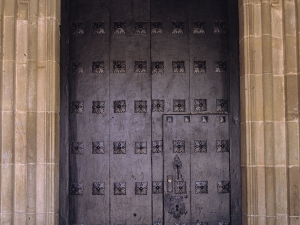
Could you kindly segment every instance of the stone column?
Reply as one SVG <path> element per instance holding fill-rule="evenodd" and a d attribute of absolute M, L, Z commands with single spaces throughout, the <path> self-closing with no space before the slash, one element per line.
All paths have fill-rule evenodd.
<path fill-rule="evenodd" d="M 1 47 L 0 76 L 0 147 L 1 155 L 0 160 L 1 164 L 0 179 L 0 224 L 6 225 L 11 224 L 19 225 L 24 224 L 58 224 L 59 153 L 59 40 L 60 8 L 60 0 L 0 0 L 0 43 Z"/>
<path fill-rule="evenodd" d="M 299 58 L 300 24 L 299 20 L 300 0 L 239 0 L 240 30 L 240 60 L 241 104 L 242 182 L 243 204 L 242 208 L 244 225 L 261 224 L 300 225 L 300 191 L 299 148 L 299 107 L 300 99 Z"/>

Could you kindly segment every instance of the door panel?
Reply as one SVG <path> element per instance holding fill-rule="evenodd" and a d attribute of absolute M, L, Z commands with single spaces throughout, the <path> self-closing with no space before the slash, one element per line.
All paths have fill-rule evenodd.
<path fill-rule="evenodd" d="M 223 0 L 210 1 L 184 0 L 71 0 L 70 5 L 70 42 L 69 56 L 70 104 L 70 127 L 69 172 L 70 176 L 69 199 L 69 224 L 131 224 L 135 225 L 156 224 L 226 224 L 230 222 L 229 129 L 228 115 L 229 103 L 229 66 L 227 6 Z"/>

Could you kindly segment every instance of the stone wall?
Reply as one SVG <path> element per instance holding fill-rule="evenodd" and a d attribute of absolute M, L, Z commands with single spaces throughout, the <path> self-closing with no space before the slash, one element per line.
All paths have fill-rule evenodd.
<path fill-rule="evenodd" d="M 299 154 L 299 99 L 300 95 L 299 88 L 299 57 L 300 25 L 299 21 L 300 5 L 300 0 L 239 0 L 240 28 L 240 70 L 241 92 L 241 124 L 242 162 L 243 224 L 267 224 L 271 225 L 278 224 L 283 225 L 287 224 L 300 225 L 300 185 Z"/>
<path fill-rule="evenodd" d="M 0 181 L 0 224 L 14 224 L 18 225 L 25 224 L 58 224 L 58 205 L 59 169 L 58 165 L 59 155 L 59 59 L 59 46 L 60 0 L 0 0 L 0 43 L 1 47 L 0 76 L 0 147 L 1 155 L 0 160 L 1 164 Z"/>
<path fill-rule="evenodd" d="M 60 0 L 0 0 L 0 43 L 1 47 L 0 76 L 0 164 L 0 224 L 58 224 L 59 148 L 59 46 Z M 243 224 L 281 224 L 299 225 L 300 221 L 299 118 L 300 92 L 299 88 L 300 24 L 299 20 L 300 6 L 299 0 L 239 0 L 240 32 L 241 125 L 243 197 Z"/>

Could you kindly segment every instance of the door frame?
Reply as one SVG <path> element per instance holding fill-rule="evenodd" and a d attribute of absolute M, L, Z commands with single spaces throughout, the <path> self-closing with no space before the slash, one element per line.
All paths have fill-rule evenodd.
<path fill-rule="evenodd" d="M 230 196 L 231 206 L 230 212 L 232 225 L 238 225 L 242 224 L 242 203 L 241 166 L 240 129 L 240 90 L 239 67 L 239 41 L 238 0 L 227 0 L 228 8 L 228 16 L 229 47 L 230 61 L 228 66 L 230 73 L 230 78 L 229 121 L 230 132 L 229 130 L 230 140 L 230 183 L 236 185 L 231 185 L 231 192 Z M 69 141 L 69 107 L 71 102 L 69 92 L 69 77 L 68 73 L 69 63 L 69 27 L 70 23 L 69 16 L 69 0 L 61 0 L 61 20 L 60 31 L 61 35 L 60 46 L 60 126 L 60 153 L 59 182 L 59 224 L 64 225 L 69 224 Z"/>

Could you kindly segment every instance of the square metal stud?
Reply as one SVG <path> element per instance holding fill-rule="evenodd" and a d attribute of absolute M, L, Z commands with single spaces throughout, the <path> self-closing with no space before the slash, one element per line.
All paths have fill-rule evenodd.
<path fill-rule="evenodd" d="M 71 112 L 77 114 L 83 114 L 84 110 L 84 102 L 82 101 L 72 101 L 71 106 Z"/>
<path fill-rule="evenodd" d="M 93 101 L 92 109 L 92 113 L 98 114 L 102 114 L 104 113 L 105 105 L 105 101 Z"/>
<path fill-rule="evenodd" d="M 168 123 L 173 123 L 173 116 L 167 116 L 166 121 Z"/>
<path fill-rule="evenodd" d="M 125 113 L 126 111 L 126 101 L 124 100 L 120 100 L 118 101 L 114 101 L 114 113 Z"/>
<path fill-rule="evenodd" d="M 115 182 L 114 185 L 114 195 L 126 195 L 126 183 L 124 182 Z"/>
<path fill-rule="evenodd" d="M 74 74 L 82 74 L 84 69 L 83 64 L 83 62 L 75 61 L 76 62 L 72 62 L 71 65 L 71 73 Z"/>
<path fill-rule="evenodd" d="M 200 112 L 198 113 L 205 111 L 207 111 L 207 99 L 195 99 L 194 102 L 194 111 L 196 112 Z"/>
<path fill-rule="evenodd" d="M 95 21 L 93 22 L 93 26 L 92 33 L 95 34 L 101 34 L 105 33 L 105 23 L 101 21 Z"/>
<path fill-rule="evenodd" d="M 152 112 L 164 112 L 164 102 L 165 104 L 164 100 L 153 99 L 152 102 Z"/>
<path fill-rule="evenodd" d="M 190 122 L 190 116 L 184 116 L 184 122 L 186 123 Z"/>
<path fill-rule="evenodd" d="M 113 142 L 114 154 L 126 154 L 126 141 L 119 141 L 117 142 Z"/>
<path fill-rule="evenodd" d="M 198 194 L 207 194 L 208 192 L 208 181 L 196 181 L 195 186 L 195 193 Z"/>
<path fill-rule="evenodd" d="M 152 184 L 152 193 L 155 194 L 162 194 L 163 192 L 163 182 L 161 181 L 153 181 Z"/>
<path fill-rule="evenodd" d="M 147 154 L 147 142 L 135 142 L 135 154 Z"/>
<path fill-rule="evenodd" d="M 228 100 L 222 99 L 217 99 L 216 102 L 216 111 L 219 112 L 227 112 L 228 110 Z"/>
<path fill-rule="evenodd" d="M 217 140 L 216 143 L 216 149 L 218 153 L 227 152 L 229 152 L 229 141 L 227 140 Z"/>
<path fill-rule="evenodd" d="M 173 102 L 173 112 L 185 112 L 185 100 L 183 99 L 174 99 Z"/>
<path fill-rule="evenodd" d="M 104 61 L 93 61 L 92 64 L 92 73 L 94 73 L 103 74 L 104 72 Z"/>
<path fill-rule="evenodd" d="M 173 21 L 172 23 L 173 27 L 172 32 L 174 34 L 184 33 L 184 27 L 183 22 L 177 21 Z"/>
<path fill-rule="evenodd" d="M 126 73 L 126 65 L 125 61 L 113 61 L 113 73 Z"/>
<path fill-rule="evenodd" d="M 151 65 L 151 70 L 152 74 L 159 74 L 157 73 L 162 74 L 164 73 L 164 62 L 152 62 Z"/>
<path fill-rule="evenodd" d="M 206 153 L 207 151 L 207 141 L 205 140 L 195 140 L 194 143 L 194 152 L 197 153 Z"/>
<path fill-rule="evenodd" d="M 84 185 L 81 183 L 72 183 L 70 187 L 70 194 L 73 195 L 83 195 Z"/>
<path fill-rule="evenodd" d="M 214 33 L 217 34 L 221 34 L 226 33 L 226 28 L 225 21 L 215 21 L 213 22 L 214 26 Z"/>
<path fill-rule="evenodd" d="M 92 142 L 92 154 L 105 154 L 105 150 L 104 143 L 103 141 L 98 141 L 96 142 Z"/>
<path fill-rule="evenodd" d="M 186 182 L 184 181 L 175 181 L 174 184 L 174 190 L 175 194 L 186 194 Z"/>
<path fill-rule="evenodd" d="M 92 195 L 104 195 L 105 193 L 105 183 L 103 182 L 94 182 L 93 185 L 92 191 Z"/>
<path fill-rule="evenodd" d="M 172 61 L 172 65 L 173 73 L 185 73 L 185 62 L 183 61 Z"/>
<path fill-rule="evenodd" d="M 201 119 L 202 124 L 203 123 L 207 123 L 208 121 L 208 116 L 202 116 Z"/>
<path fill-rule="evenodd" d="M 138 195 L 147 195 L 148 185 L 148 183 L 146 182 L 136 182 L 135 185 L 135 194 Z"/>
<path fill-rule="evenodd" d="M 206 73 L 206 61 L 194 61 L 194 73 Z"/>
<path fill-rule="evenodd" d="M 219 181 L 217 185 L 218 192 L 219 194 L 230 193 L 230 182 L 228 181 Z"/>
<path fill-rule="evenodd" d="M 75 34 L 84 34 L 83 22 L 81 21 L 76 21 L 78 22 L 73 22 L 72 25 L 72 33 Z"/>
<path fill-rule="evenodd" d="M 147 61 L 135 61 L 134 72 L 137 73 L 147 73 Z"/>
<path fill-rule="evenodd" d="M 219 122 L 222 123 L 226 123 L 226 119 L 225 116 L 220 116 L 219 118 Z"/>
<path fill-rule="evenodd" d="M 154 140 L 156 141 L 152 141 L 152 153 L 161 153 L 163 150 L 163 141 L 161 140 Z"/>
<path fill-rule="evenodd" d="M 163 31 L 163 29 L 162 22 L 152 22 L 151 25 L 151 33 L 156 33 L 154 34 L 162 33 Z"/>
<path fill-rule="evenodd" d="M 228 70 L 227 69 L 226 61 L 215 61 L 215 72 L 218 73 L 224 73 Z"/>
<path fill-rule="evenodd" d="M 134 112 L 137 113 L 147 113 L 147 101 L 140 100 L 136 100 L 135 102 L 134 100 Z"/>
<path fill-rule="evenodd" d="M 84 143 L 82 142 L 72 142 L 71 149 L 71 154 L 81 155 L 85 154 L 83 153 L 84 149 Z"/>
<path fill-rule="evenodd" d="M 146 28 L 147 30 L 147 23 L 145 22 L 135 22 L 134 31 L 136 33 L 146 34 L 147 33 Z"/>
<path fill-rule="evenodd" d="M 204 33 L 205 33 L 205 21 L 196 21 L 194 22 L 194 26 L 193 33 L 199 34 Z"/>
<path fill-rule="evenodd" d="M 185 141 L 183 140 L 173 140 L 173 152 L 176 153 L 185 153 Z"/>
<path fill-rule="evenodd" d="M 119 34 L 124 34 L 125 32 L 125 22 L 114 22 L 114 33 Z"/>

